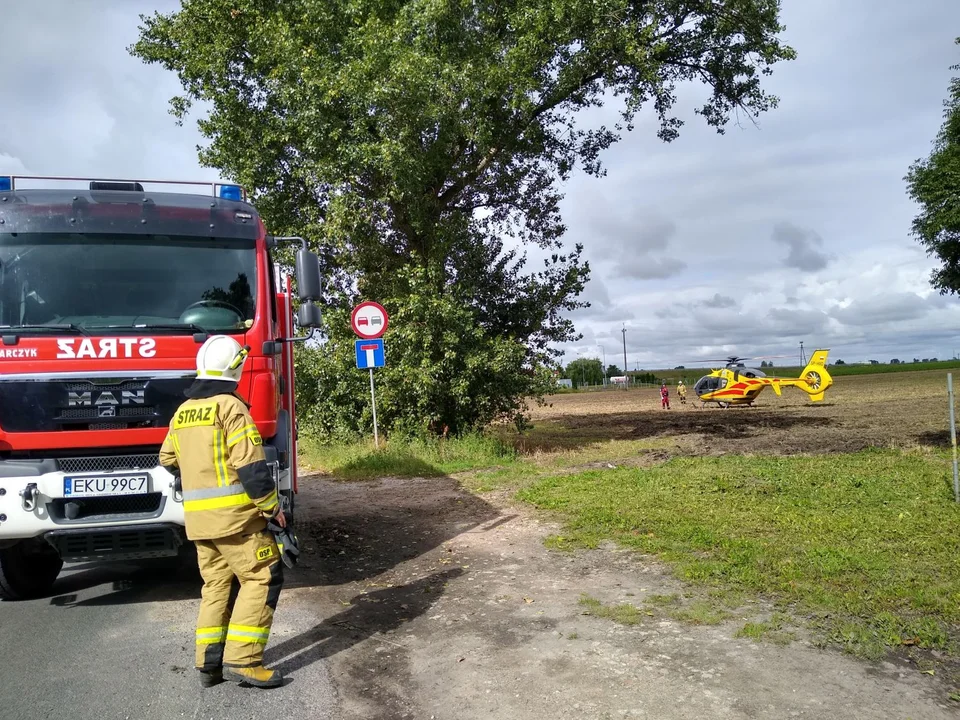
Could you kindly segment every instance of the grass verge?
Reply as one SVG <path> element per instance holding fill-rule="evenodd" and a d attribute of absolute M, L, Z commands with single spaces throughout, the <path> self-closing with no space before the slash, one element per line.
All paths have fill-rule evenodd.
<path fill-rule="evenodd" d="M 372 442 L 320 444 L 305 438 L 300 445 L 300 463 L 305 469 L 323 472 L 345 480 L 365 480 L 388 476 L 401 477 L 436 477 L 478 468 L 488 468 L 492 466 L 509 466 L 519 461 L 515 449 L 495 437 L 475 435 L 451 439 L 382 442 L 377 449 Z"/>
<path fill-rule="evenodd" d="M 608 619 L 623 625 L 637 625 L 643 622 L 644 615 L 653 615 L 650 611 L 645 612 L 639 608 L 630 604 L 623 604 L 611 606 L 603 605 L 601 601 L 586 594 L 582 594 L 579 601 L 580 605 L 585 608 L 582 614 L 588 614 L 596 617 Z"/>
<path fill-rule="evenodd" d="M 545 477 L 519 491 L 519 498 L 567 519 L 562 542 L 553 546 L 594 546 L 607 539 L 662 557 L 686 580 L 722 590 L 749 591 L 765 595 L 807 617 L 845 648 L 861 656 L 878 657 L 887 648 L 906 645 L 954 652 L 960 613 L 960 540 L 957 532 L 960 507 L 953 503 L 942 457 L 937 454 L 871 450 L 849 455 L 781 458 L 733 456 L 713 458 L 678 458 L 651 468 L 600 470 Z M 702 621 L 716 620 L 703 607 L 695 611 Z M 777 628 L 757 627 L 747 632 L 762 635 Z"/>
<path fill-rule="evenodd" d="M 952 502 L 944 458 L 939 453 L 869 450 L 854 454 L 811 457 L 678 457 L 658 465 L 677 441 L 659 438 L 636 441 L 568 437 L 565 430 L 545 423 L 522 447 L 502 433 L 445 440 L 402 442 L 321 445 L 302 442 L 304 465 L 346 480 L 361 480 L 386 476 L 425 477 L 457 474 L 471 490 L 518 488 L 517 498 L 556 513 L 566 521 L 562 534 L 547 539 L 553 548 L 592 547 L 607 539 L 658 556 L 673 566 L 679 577 L 708 589 L 707 599 L 681 605 L 671 596 L 648 598 L 644 607 L 597 607 L 591 613 L 630 625 L 660 604 L 659 612 L 696 624 L 715 624 L 729 618 L 733 600 L 747 593 L 770 597 L 795 619 L 818 628 L 820 635 L 863 657 L 877 658 L 898 645 L 943 650 L 957 656 L 960 618 L 960 535 L 951 531 L 960 519 L 960 508 Z M 739 635 L 788 643 L 793 634 L 783 629 L 785 615 L 776 614 L 771 620 L 744 624 Z"/>
<path fill-rule="evenodd" d="M 682 605 L 679 596 L 673 595 L 669 596 L 655 595 L 647 599 L 645 603 L 646 607 L 640 607 L 630 604 L 604 605 L 601 601 L 586 594 L 581 594 L 579 605 L 587 609 L 581 613 L 611 620 L 624 625 L 637 625 L 642 623 L 645 617 L 656 617 L 655 609 L 677 620 L 698 625 L 711 625 L 718 624 L 730 617 L 729 613 L 704 600 L 695 600 L 688 605 Z"/>
<path fill-rule="evenodd" d="M 677 447 L 675 440 L 664 438 L 637 440 L 610 440 L 602 437 L 557 439 L 569 433 L 552 424 L 545 423 L 528 433 L 521 435 L 504 431 L 482 435 L 472 435 L 448 439 L 397 441 L 382 441 L 377 449 L 372 441 L 348 443 L 320 443 L 308 438 L 301 439 L 298 452 L 300 465 L 306 470 L 318 471 L 346 480 L 365 480 L 383 477 L 437 477 L 450 474 L 472 473 L 463 480 L 471 490 L 482 492 L 507 487 L 518 487 L 540 476 L 567 472 L 584 465 L 609 463 L 623 458 L 640 459 L 661 449 Z"/>
<path fill-rule="evenodd" d="M 795 633 L 784 629 L 790 619 L 782 613 L 775 613 L 769 620 L 758 622 L 748 622 L 736 633 L 737 637 L 749 638 L 755 640 L 766 640 L 781 645 L 787 645 L 795 639 Z"/>

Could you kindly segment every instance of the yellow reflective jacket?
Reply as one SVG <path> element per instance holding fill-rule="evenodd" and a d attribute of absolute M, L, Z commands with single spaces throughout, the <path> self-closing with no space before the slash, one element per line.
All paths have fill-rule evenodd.
<path fill-rule="evenodd" d="M 237 385 L 208 380 L 195 382 L 187 392 L 189 398 L 174 414 L 160 452 L 160 465 L 181 477 L 186 533 L 189 540 L 204 540 L 263 530 L 266 526 L 265 517 L 273 517 L 279 509 L 277 486 L 266 463 L 260 435 L 242 398 L 233 391 Z"/>

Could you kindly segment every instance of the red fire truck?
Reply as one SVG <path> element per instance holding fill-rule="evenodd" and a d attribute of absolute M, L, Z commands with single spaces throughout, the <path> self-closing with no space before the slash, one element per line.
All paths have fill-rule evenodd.
<path fill-rule="evenodd" d="M 287 511 L 292 512 L 297 489 L 293 343 L 295 336 L 291 277 L 280 269 L 275 253 L 283 244 L 296 242 L 297 325 L 306 331 L 320 326 L 321 279 L 318 259 L 300 238 L 272 238 L 241 186 L 213 183 L 0 176 L 0 598 L 18 599 L 47 593 L 66 562 L 174 557 L 186 547 L 182 501 L 176 479 L 158 465 L 158 452 L 172 414 L 195 375 L 195 357 L 201 343 L 214 334 L 227 334 L 251 349 L 238 391 L 249 403 Z M 194 194 L 170 191 L 168 185 L 205 187 Z"/>

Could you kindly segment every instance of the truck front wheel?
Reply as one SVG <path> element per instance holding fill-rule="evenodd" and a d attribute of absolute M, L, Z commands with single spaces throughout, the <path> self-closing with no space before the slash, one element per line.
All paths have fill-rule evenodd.
<path fill-rule="evenodd" d="M 0 599 L 9 600 L 19 600 L 42 596 L 50 591 L 62 568 L 63 562 L 58 553 L 52 546 L 41 538 L 31 538 L 0 550 Z"/>

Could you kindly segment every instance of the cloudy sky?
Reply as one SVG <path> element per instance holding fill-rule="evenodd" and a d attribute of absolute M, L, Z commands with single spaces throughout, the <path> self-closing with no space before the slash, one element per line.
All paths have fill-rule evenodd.
<path fill-rule="evenodd" d="M 583 242 L 594 273 L 585 295 L 593 306 L 574 315 L 584 340 L 567 348 L 566 360 L 605 353 L 607 362 L 622 365 L 624 326 L 629 369 L 670 366 L 727 355 L 796 355 L 798 346 L 831 348 L 831 359 L 858 360 L 960 355 L 960 300 L 931 292 L 928 280 L 933 263 L 908 233 L 916 208 L 907 197 L 903 177 L 912 161 L 927 154 L 940 123 L 952 64 L 960 63 L 960 4 L 955 0 L 784 0 L 785 40 L 799 52 L 797 61 L 777 66 L 766 87 L 781 97 L 781 107 L 720 137 L 691 113 L 705 92 L 694 85 L 681 89 L 679 111 L 687 122 L 679 139 L 667 145 L 656 139 L 656 123 L 649 117 L 606 156 L 606 178 L 575 177 L 567 186 L 564 207 L 570 242 Z M 174 76 L 129 57 L 125 48 L 137 38 L 138 13 L 176 9 L 179 3 L 160 0 L 44 0 L 5 7 L 0 33 L 6 63 L 0 78 L 0 172 L 217 180 L 217 172 L 198 166 L 195 148 L 202 140 L 192 124 L 176 127 L 166 101 L 180 89 Z M 613 107 L 594 111 L 597 123 L 614 121 Z"/>

